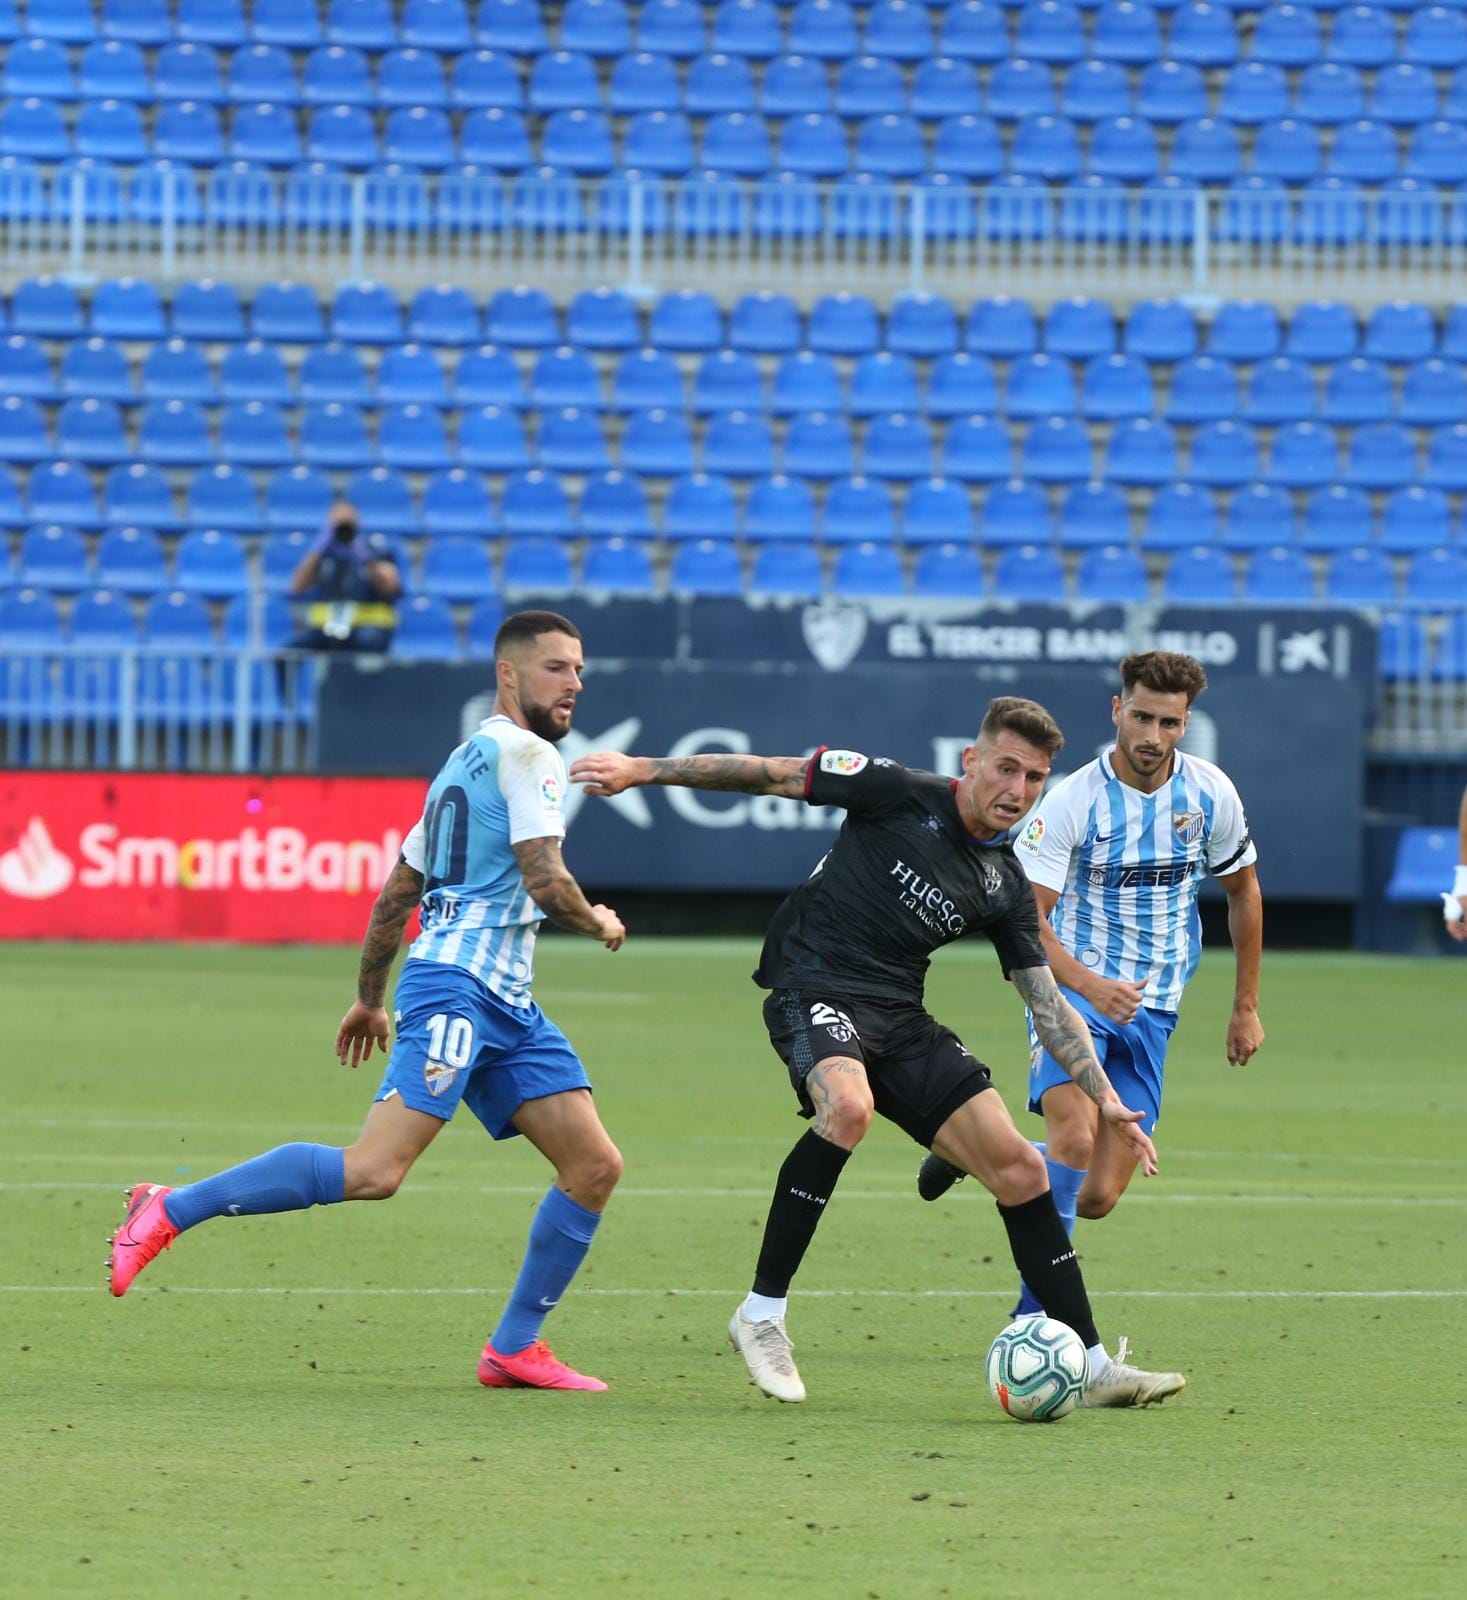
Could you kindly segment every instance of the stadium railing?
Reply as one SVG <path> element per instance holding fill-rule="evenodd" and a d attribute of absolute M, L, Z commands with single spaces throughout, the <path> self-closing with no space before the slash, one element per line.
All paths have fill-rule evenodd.
<path fill-rule="evenodd" d="M 1012 181 L 989 184 L 746 181 L 725 177 L 580 179 L 563 174 L 326 174 L 142 169 L 99 174 L 78 169 L 59 175 L 46 202 L 34 171 L 0 171 L 0 257 L 14 275 L 51 272 L 73 276 L 222 277 L 246 286 L 284 277 L 323 283 L 372 278 L 403 291 L 439 282 L 572 284 L 613 282 L 647 294 L 692 283 L 743 289 L 766 281 L 815 295 L 835 283 L 873 295 L 920 289 L 964 296 L 974 291 L 1070 294 L 1080 282 L 1093 294 L 1128 300 L 1144 295 L 1248 296 L 1286 303 L 1334 295 L 1365 304 L 1402 297 L 1441 302 L 1456 297 L 1467 262 L 1467 194 L 1452 191 L 1050 187 Z"/>

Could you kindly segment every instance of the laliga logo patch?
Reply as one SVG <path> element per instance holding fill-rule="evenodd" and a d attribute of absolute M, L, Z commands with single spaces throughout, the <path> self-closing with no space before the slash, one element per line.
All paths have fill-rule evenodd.
<path fill-rule="evenodd" d="M 458 1069 L 447 1065 L 440 1061 L 430 1060 L 425 1063 L 424 1070 L 425 1083 L 430 1093 L 435 1097 L 442 1094 L 451 1087 L 456 1078 Z"/>
<path fill-rule="evenodd" d="M 1045 833 L 1045 824 L 1042 816 L 1034 816 L 1029 822 L 1024 829 L 1018 841 L 1019 846 L 1031 852 L 1038 852 Z"/>
<path fill-rule="evenodd" d="M 868 765 L 869 758 L 863 754 L 846 750 L 827 750 L 821 756 L 819 765 L 822 772 L 835 774 L 848 777 L 857 774 Z"/>
<path fill-rule="evenodd" d="M 541 780 L 540 791 L 543 799 L 547 805 L 555 809 L 561 809 L 563 801 L 562 794 L 559 782 L 553 775 L 547 775 Z"/>
<path fill-rule="evenodd" d="M 1172 817 L 1172 826 L 1177 839 L 1184 844 L 1191 844 L 1201 836 L 1204 820 L 1202 810 L 1183 812 L 1173 812 Z"/>

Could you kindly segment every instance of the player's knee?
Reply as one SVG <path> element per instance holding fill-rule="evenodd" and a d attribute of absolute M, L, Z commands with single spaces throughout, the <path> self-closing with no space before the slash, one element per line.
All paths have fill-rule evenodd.
<path fill-rule="evenodd" d="M 1086 1194 L 1083 1190 L 1077 1200 L 1077 1216 L 1089 1220 L 1097 1220 L 1106 1216 L 1115 1208 L 1119 1198 L 1119 1193 Z"/>
<path fill-rule="evenodd" d="M 354 1200 L 385 1200 L 395 1195 L 405 1178 L 411 1164 L 376 1158 L 364 1158 L 357 1152 L 346 1151 L 344 1198 Z"/>
<path fill-rule="evenodd" d="M 822 1138 L 847 1150 L 853 1150 L 868 1131 L 874 1112 L 873 1103 L 869 1096 L 848 1095 L 824 1105 L 817 1118 L 815 1130 Z"/>
<path fill-rule="evenodd" d="M 1036 1198 L 1048 1189 L 1048 1175 L 1044 1159 L 1031 1143 L 1016 1136 L 1014 1143 L 994 1163 L 989 1188 L 998 1202 L 1005 1205 L 1019 1205 Z"/>
<path fill-rule="evenodd" d="M 580 1203 L 594 1210 L 601 1210 L 607 1202 L 622 1174 L 624 1163 L 618 1148 L 608 1140 L 593 1149 L 583 1153 L 560 1174 L 568 1193 Z"/>
<path fill-rule="evenodd" d="M 1082 1124 L 1066 1125 L 1047 1134 L 1047 1150 L 1050 1158 L 1059 1163 L 1083 1171 L 1088 1169 L 1092 1161 L 1095 1140 L 1093 1127 Z"/>

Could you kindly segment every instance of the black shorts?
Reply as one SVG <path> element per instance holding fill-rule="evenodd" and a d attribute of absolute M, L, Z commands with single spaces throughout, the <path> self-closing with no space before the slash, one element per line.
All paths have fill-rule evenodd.
<path fill-rule="evenodd" d="M 762 1010 L 773 1047 L 786 1065 L 804 1117 L 815 1115 L 804 1081 L 815 1063 L 832 1056 L 848 1056 L 864 1063 L 877 1112 L 900 1127 L 926 1149 L 955 1109 L 992 1086 L 988 1068 L 967 1051 L 955 1034 L 914 1004 L 835 996 L 826 992 L 776 989 L 767 996 Z"/>

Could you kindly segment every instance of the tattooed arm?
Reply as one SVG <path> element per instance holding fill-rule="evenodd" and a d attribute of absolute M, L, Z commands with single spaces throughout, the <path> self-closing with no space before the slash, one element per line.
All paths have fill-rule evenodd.
<path fill-rule="evenodd" d="M 1156 1154 L 1150 1138 L 1138 1127 L 1143 1114 L 1125 1107 L 1100 1065 L 1088 1027 L 1078 1012 L 1063 996 L 1049 967 L 1031 967 L 1013 970 L 1010 975 L 1029 1008 L 1038 1042 L 1070 1075 L 1079 1088 L 1095 1102 L 1112 1131 L 1131 1151 L 1148 1177 L 1156 1171 Z"/>
<path fill-rule="evenodd" d="M 390 1033 L 384 1002 L 387 978 L 402 941 L 403 931 L 423 892 L 423 875 L 399 857 L 375 903 L 360 957 L 356 999 L 339 1027 L 336 1042 L 337 1059 L 345 1066 L 349 1049 L 353 1068 L 370 1057 L 375 1043 L 386 1052 Z"/>
<path fill-rule="evenodd" d="M 625 929 L 614 911 L 603 905 L 591 905 L 562 860 L 560 840 L 553 835 L 520 841 L 513 848 L 524 882 L 526 891 L 548 918 L 563 928 L 601 940 L 614 952 L 625 939 Z"/>
<path fill-rule="evenodd" d="M 678 758 L 654 758 L 630 756 L 614 752 L 597 752 L 575 760 L 568 775 L 572 781 L 587 784 L 587 794 L 606 798 L 633 787 L 655 785 L 773 795 L 798 799 L 804 796 L 809 758 L 708 753 Z"/>

